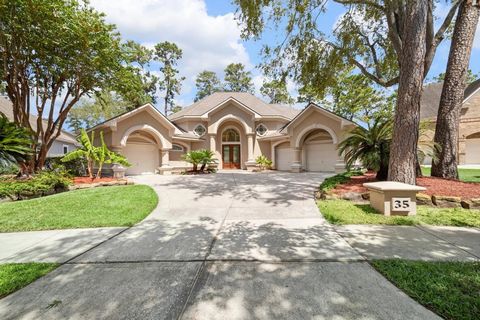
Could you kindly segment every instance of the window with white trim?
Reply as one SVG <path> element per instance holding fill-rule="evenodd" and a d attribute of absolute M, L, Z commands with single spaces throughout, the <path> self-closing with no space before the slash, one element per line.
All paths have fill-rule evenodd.
<path fill-rule="evenodd" d="M 172 144 L 172 150 L 170 151 L 177 152 L 182 152 L 184 151 L 184 147 L 178 144 Z"/>
<path fill-rule="evenodd" d="M 69 151 L 68 145 L 63 145 L 63 154 L 67 154 Z"/>
<path fill-rule="evenodd" d="M 205 135 L 206 131 L 207 131 L 204 125 L 203 124 L 199 124 L 195 127 L 194 132 L 195 134 L 200 137 L 204 135 Z"/>
<path fill-rule="evenodd" d="M 260 124 L 256 127 L 256 131 L 257 135 L 262 136 L 263 136 L 267 133 L 268 129 L 265 125 L 261 123 L 262 124 Z"/>

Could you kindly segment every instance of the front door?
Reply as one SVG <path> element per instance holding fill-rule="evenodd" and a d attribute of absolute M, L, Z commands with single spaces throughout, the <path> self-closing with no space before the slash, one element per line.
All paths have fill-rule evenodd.
<path fill-rule="evenodd" d="M 223 169 L 239 169 L 241 168 L 240 159 L 240 145 L 224 145 L 223 144 L 222 149 Z"/>

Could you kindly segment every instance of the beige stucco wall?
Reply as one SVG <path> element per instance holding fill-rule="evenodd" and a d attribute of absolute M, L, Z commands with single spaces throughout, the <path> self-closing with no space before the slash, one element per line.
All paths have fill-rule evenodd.
<path fill-rule="evenodd" d="M 480 91 L 478 91 L 462 105 L 459 129 L 458 156 L 458 164 L 465 164 L 466 158 L 466 140 L 469 138 L 474 138 L 478 132 L 480 135 Z M 435 121 L 430 119 L 427 131 L 420 137 L 420 141 L 433 141 L 435 129 Z"/>
<path fill-rule="evenodd" d="M 347 135 L 348 128 L 342 128 L 341 120 L 330 117 L 320 110 L 316 108 L 312 108 L 308 110 L 299 118 L 288 129 L 288 133 L 290 137 L 291 148 L 301 147 L 303 140 L 308 133 L 316 129 L 323 129 L 327 131 L 331 131 L 335 135 L 337 142 L 341 141 L 346 133 Z M 295 144 L 299 143 L 299 145 Z"/>

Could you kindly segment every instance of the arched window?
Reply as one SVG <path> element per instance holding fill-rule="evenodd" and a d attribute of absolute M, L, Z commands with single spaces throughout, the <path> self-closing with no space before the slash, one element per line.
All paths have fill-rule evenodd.
<path fill-rule="evenodd" d="M 184 147 L 178 144 L 172 144 L 172 150 L 170 151 L 178 152 L 182 152 L 184 151 Z"/>
<path fill-rule="evenodd" d="M 240 136 L 238 132 L 234 129 L 228 129 L 224 131 L 222 135 L 222 142 L 240 142 Z"/>

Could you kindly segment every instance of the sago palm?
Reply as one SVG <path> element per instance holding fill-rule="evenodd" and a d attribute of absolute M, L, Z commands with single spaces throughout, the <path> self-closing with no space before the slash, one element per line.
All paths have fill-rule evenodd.
<path fill-rule="evenodd" d="M 389 153 L 392 136 L 393 122 L 389 119 L 377 119 L 369 128 L 357 127 L 351 131 L 348 137 L 339 144 L 339 154 L 344 156 L 347 168 L 351 168 L 358 160 L 367 168 L 376 171 L 378 180 L 386 180 L 388 173 Z"/>
<path fill-rule="evenodd" d="M 27 158 L 32 153 L 31 149 L 32 141 L 30 136 L 27 130 L 8 120 L 4 115 L 0 113 L 0 166 L 6 166 L 21 162 L 26 162 Z"/>
<path fill-rule="evenodd" d="M 214 152 L 210 150 L 205 150 L 201 150 L 202 154 L 203 152 L 203 157 L 200 163 L 201 163 L 201 166 L 200 171 L 204 171 L 205 169 L 208 165 L 216 163 L 217 161 L 214 157 Z"/>

